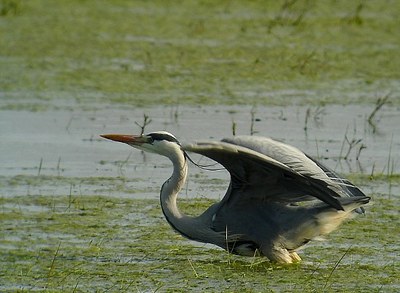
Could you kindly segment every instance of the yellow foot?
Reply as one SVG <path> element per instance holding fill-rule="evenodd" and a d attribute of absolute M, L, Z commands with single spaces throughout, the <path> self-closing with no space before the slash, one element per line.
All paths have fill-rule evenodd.
<path fill-rule="evenodd" d="M 289 252 L 289 255 L 292 260 L 294 263 L 302 261 L 301 260 L 301 259 L 299 255 L 295 252 L 293 251 L 294 252 Z"/>

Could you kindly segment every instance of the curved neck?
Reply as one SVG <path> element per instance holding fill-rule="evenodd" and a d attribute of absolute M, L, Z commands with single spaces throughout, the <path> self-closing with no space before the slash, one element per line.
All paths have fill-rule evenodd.
<path fill-rule="evenodd" d="M 186 181 L 187 176 L 188 172 L 188 165 L 185 157 L 183 152 L 179 152 L 169 157 L 173 164 L 173 173 L 169 179 L 164 183 L 161 189 L 160 196 L 161 206 L 165 215 L 168 220 L 180 219 L 185 216 L 179 211 L 176 203 L 177 199 L 177 195 L 182 188 Z"/>
<path fill-rule="evenodd" d="M 223 233 L 216 232 L 210 228 L 212 225 L 212 219 L 216 212 L 219 206 L 219 203 L 213 205 L 198 217 L 190 217 L 180 212 L 177 206 L 177 197 L 179 192 L 185 184 L 188 172 L 188 167 L 187 160 L 183 151 L 180 149 L 168 154 L 168 158 L 173 162 L 173 172 L 170 178 L 162 186 L 160 194 L 160 199 L 162 210 L 169 224 L 178 232 L 185 237 L 196 241 L 212 243 L 226 249 L 226 235 Z"/>
<path fill-rule="evenodd" d="M 178 232 L 189 239 L 200 240 L 198 236 L 194 235 L 193 231 L 193 227 L 198 227 L 199 223 L 195 217 L 190 217 L 180 212 L 177 206 L 177 197 L 179 192 L 185 184 L 188 172 L 188 166 L 186 158 L 183 152 L 179 150 L 179 151 L 167 157 L 173 162 L 173 172 L 170 178 L 162 186 L 160 194 L 160 199 L 162 210 L 169 224 Z"/>

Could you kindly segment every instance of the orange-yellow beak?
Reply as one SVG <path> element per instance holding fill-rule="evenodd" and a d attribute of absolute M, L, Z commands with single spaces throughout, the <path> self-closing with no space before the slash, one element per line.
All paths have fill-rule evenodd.
<path fill-rule="evenodd" d="M 115 134 L 105 134 L 103 135 L 99 135 L 102 137 L 111 140 L 119 142 L 126 143 L 132 145 L 141 145 L 141 144 L 149 142 L 149 138 L 145 136 L 141 135 L 135 135 Z"/>

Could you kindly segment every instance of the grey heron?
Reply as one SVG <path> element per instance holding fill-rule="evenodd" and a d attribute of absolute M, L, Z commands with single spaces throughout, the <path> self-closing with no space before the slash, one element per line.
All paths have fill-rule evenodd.
<path fill-rule="evenodd" d="M 360 189 L 325 166 L 294 147 L 266 137 L 246 136 L 239 136 L 219 141 L 206 141 L 182 145 L 173 134 L 163 131 L 139 135 L 108 134 L 101 136 L 104 138 L 124 143 L 141 150 L 165 156 L 173 163 L 173 175 L 161 186 L 160 197 L 161 207 L 166 219 L 173 228 L 186 238 L 205 243 L 212 243 L 232 253 L 245 256 L 264 256 L 276 263 L 293 263 L 301 260 L 296 251 L 311 240 L 329 233 L 335 229 L 355 212 L 364 213 L 363 206 L 371 200 Z M 178 209 L 177 197 L 187 178 L 189 157 L 187 152 L 193 152 L 207 157 L 221 164 L 230 174 L 230 184 L 222 200 L 210 206 L 204 213 L 195 217 L 187 216 Z"/>

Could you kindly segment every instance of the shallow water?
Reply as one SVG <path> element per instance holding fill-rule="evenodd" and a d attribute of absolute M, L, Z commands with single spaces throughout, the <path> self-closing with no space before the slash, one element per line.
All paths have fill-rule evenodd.
<path fill-rule="evenodd" d="M 234 123 L 236 135 L 247 135 L 252 132 L 256 135 L 269 136 L 298 147 L 340 173 L 347 174 L 398 174 L 400 170 L 400 108 L 385 106 L 376 114 L 374 126 L 367 122 L 373 107 L 352 105 L 346 106 L 333 105 L 321 107 L 290 106 L 284 107 L 202 106 L 156 107 L 137 109 L 112 107 L 104 105 L 97 110 L 80 110 L 76 107 L 72 110 L 58 110 L 38 112 L 3 110 L 0 117 L 2 163 L 0 167 L 0 174 L 3 187 L 3 196 L 9 196 L 25 194 L 38 194 L 63 195 L 71 193 L 123 196 L 156 197 L 160 186 L 171 172 L 171 166 L 168 160 L 152 154 L 145 154 L 125 145 L 108 141 L 99 137 L 102 133 L 126 133 L 136 134 L 141 131 L 135 123 L 142 123 L 144 114 L 149 116 L 151 121 L 144 131 L 166 130 L 176 135 L 182 143 L 198 140 L 217 140 L 231 136 Z M 186 196 L 198 195 L 216 198 L 222 196 L 229 176 L 224 172 L 206 172 L 192 165 Z M 198 156 L 194 155 L 195 160 L 205 161 Z M 350 141 L 356 142 L 354 147 L 350 148 Z M 348 153 L 347 159 L 342 158 Z"/>

